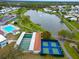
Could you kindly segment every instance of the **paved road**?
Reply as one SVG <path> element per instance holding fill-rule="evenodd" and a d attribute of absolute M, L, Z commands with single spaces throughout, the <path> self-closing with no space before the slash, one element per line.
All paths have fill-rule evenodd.
<path fill-rule="evenodd" d="M 59 40 L 58 41 L 60 42 L 61 46 L 63 49 L 63 50 L 68 58 L 69 59 L 73 59 L 64 46 L 64 43 Z"/>
<path fill-rule="evenodd" d="M 63 50 L 65 53 L 65 54 L 68 58 L 69 59 L 74 59 L 72 57 L 68 52 L 64 46 L 64 41 L 61 41 L 57 38 L 59 37 L 55 35 L 55 39 L 59 41 Z"/>

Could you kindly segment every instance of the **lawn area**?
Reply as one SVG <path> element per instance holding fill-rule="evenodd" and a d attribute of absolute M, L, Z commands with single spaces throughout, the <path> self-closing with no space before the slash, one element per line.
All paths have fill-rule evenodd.
<path fill-rule="evenodd" d="M 16 25 L 20 27 L 21 29 L 21 31 L 29 32 L 40 31 L 44 31 L 43 27 L 42 29 L 41 26 L 36 24 L 31 21 L 29 16 L 25 16 L 24 13 L 28 11 L 28 8 L 23 8 L 18 11 L 19 10 L 17 10 L 11 13 L 16 13 L 14 14 L 19 13 L 21 13 L 19 17 L 18 16 L 17 20 L 18 18 L 17 23 Z M 16 24 L 14 24 L 14 25 L 15 25 Z"/>
<path fill-rule="evenodd" d="M 66 57 L 56 57 L 48 55 L 42 56 L 39 54 L 35 55 L 37 54 L 33 54 L 27 53 L 21 58 L 26 59 L 26 58 L 31 59 L 69 59 Z"/>
<path fill-rule="evenodd" d="M 1 18 L 3 18 L 5 16 L 1 14 L 0 17 Z"/>
<path fill-rule="evenodd" d="M 10 49 L 14 46 L 15 43 L 10 43 L 12 44 L 9 44 L 3 48 L 0 48 L 0 59 L 2 59 L 3 56 L 4 58 L 5 59 L 6 59 L 9 53 L 10 53 Z"/>
<path fill-rule="evenodd" d="M 43 8 L 39 8 L 36 10 L 43 12 L 44 12 L 44 9 Z"/>
<path fill-rule="evenodd" d="M 70 22 L 66 22 L 68 21 L 64 18 L 61 18 L 66 26 L 72 31 L 75 30 L 69 23 Z"/>
<path fill-rule="evenodd" d="M 29 20 L 28 19 L 28 22 L 26 18 L 23 22 L 22 20 L 18 21 L 18 24 L 17 24 L 21 29 L 23 31 L 29 32 L 40 31 L 44 31 L 44 29 L 40 26 L 36 24 Z M 24 22 L 25 22 L 25 23 L 24 24 Z"/>
<path fill-rule="evenodd" d="M 67 50 L 73 58 L 74 59 L 79 59 L 79 55 L 77 53 L 73 48 L 69 46 L 69 42 L 65 42 L 64 45 Z"/>
<path fill-rule="evenodd" d="M 73 22 L 71 23 L 71 22 L 66 21 L 68 20 L 63 17 L 63 16 L 60 15 L 59 17 L 61 19 L 61 21 L 63 21 L 64 23 L 71 31 L 74 31 L 75 37 L 72 39 L 79 40 L 79 32 L 77 32 L 77 30 L 73 26 L 75 26 L 78 27 L 79 26 L 78 23 L 76 24 L 76 23 L 73 23 Z M 58 13 L 58 16 L 60 13 Z M 73 26 L 71 26 L 72 24 Z M 71 24 L 71 25 L 70 24 Z M 74 25 L 73 25 L 74 24 Z M 76 24 L 76 25 L 75 24 Z"/>
<path fill-rule="evenodd" d="M 77 32 L 77 30 L 75 30 L 75 28 L 73 28 L 70 24 L 72 24 L 73 25 L 73 24 L 72 24 L 73 22 L 72 23 L 67 21 L 66 19 L 63 19 L 63 21 L 65 24 L 71 31 L 74 31 L 75 37 L 74 37 L 75 40 L 79 40 L 79 32 Z M 76 23 L 74 24 L 74 26 L 77 26 L 78 27 L 79 25 L 77 24 L 77 25 L 75 25 Z M 69 24 L 70 23 L 70 24 Z"/>
<path fill-rule="evenodd" d="M 75 21 L 71 21 L 70 23 L 78 29 L 79 29 L 79 23 L 78 23 Z"/>

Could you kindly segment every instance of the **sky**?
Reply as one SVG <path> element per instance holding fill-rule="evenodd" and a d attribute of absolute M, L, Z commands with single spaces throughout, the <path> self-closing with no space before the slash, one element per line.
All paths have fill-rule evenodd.
<path fill-rule="evenodd" d="M 0 0 L 1 1 L 66 1 L 70 2 L 77 1 L 75 2 L 79 1 L 79 0 Z"/>

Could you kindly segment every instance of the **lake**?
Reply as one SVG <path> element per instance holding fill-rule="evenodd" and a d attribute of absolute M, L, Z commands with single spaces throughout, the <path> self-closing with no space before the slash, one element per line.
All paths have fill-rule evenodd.
<path fill-rule="evenodd" d="M 59 31 L 63 29 L 68 30 L 69 30 L 64 23 L 61 23 L 61 19 L 57 16 L 53 14 L 51 14 L 53 15 L 42 12 L 34 10 L 28 10 L 25 14 L 25 15 L 29 15 L 32 22 L 37 23 L 35 24 L 40 24 L 41 26 L 42 27 L 46 30 L 50 32 L 54 35 L 56 35 L 58 32 Z"/>

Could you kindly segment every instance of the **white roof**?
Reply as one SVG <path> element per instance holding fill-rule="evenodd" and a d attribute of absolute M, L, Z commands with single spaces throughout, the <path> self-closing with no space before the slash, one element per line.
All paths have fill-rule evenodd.
<path fill-rule="evenodd" d="M 16 43 L 16 45 L 20 45 L 21 42 L 24 36 L 25 32 L 22 32 Z"/>
<path fill-rule="evenodd" d="M 71 20 L 77 20 L 77 18 L 73 17 L 71 18 L 69 19 Z"/>
<path fill-rule="evenodd" d="M 4 41 L 5 40 L 7 39 L 2 35 L 0 33 L 0 42 Z"/>
<path fill-rule="evenodd" d="M 44 8 L 44 11 L 48 11 L 51 12 L 53 10 L 47 9 L 49 8 Z"/>
<path fill-rule="evenodd" d="M 33 32 L 33 35 L 30 43 L 29 50 L 32 51 L 34 50 L 34 46 L 36 34 L 36 32 Z"/>

